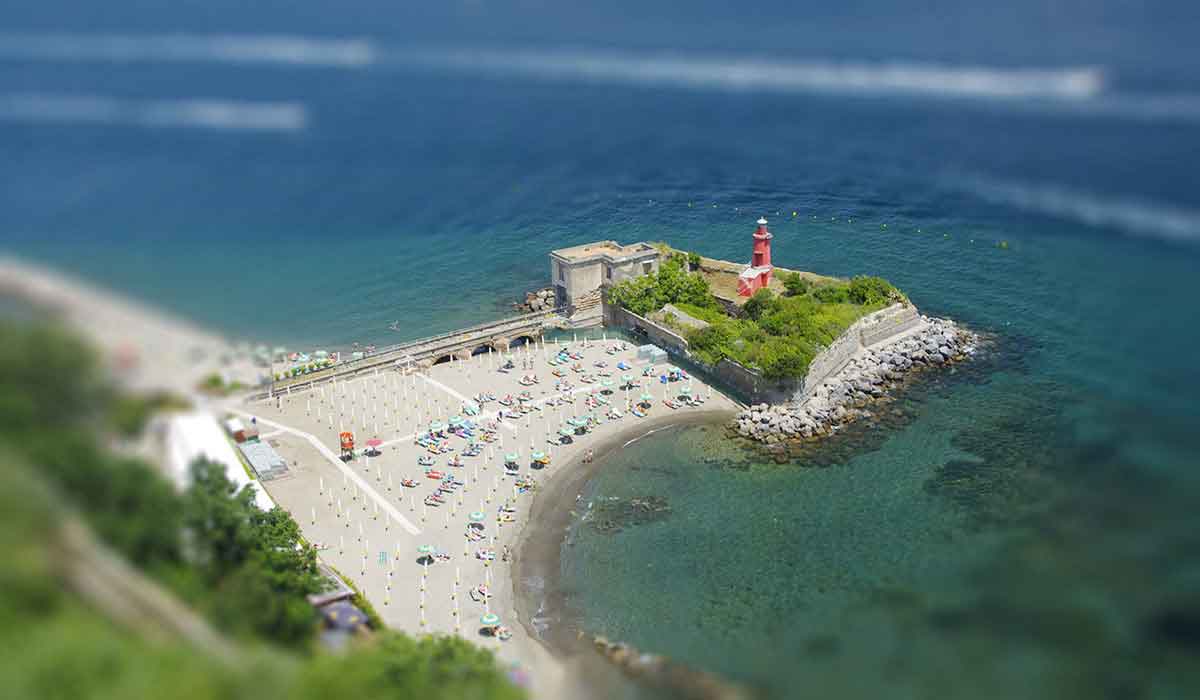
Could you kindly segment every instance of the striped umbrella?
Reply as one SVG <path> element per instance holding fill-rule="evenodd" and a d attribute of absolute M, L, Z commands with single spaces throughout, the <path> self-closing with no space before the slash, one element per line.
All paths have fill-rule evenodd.
<path fill-rule="evenodd" d="M 499 625 L 500 619 L 495 613 L 489 613 L 481 617 L 480 621 L 484 626 L 493 627 Z"/>

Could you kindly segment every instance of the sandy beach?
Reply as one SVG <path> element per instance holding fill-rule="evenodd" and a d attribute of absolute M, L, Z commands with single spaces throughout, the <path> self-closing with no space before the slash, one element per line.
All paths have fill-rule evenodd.
<path fill-rule="evenodd" d="M 320 547 L 320 557 L 354 582 L 389 626 L 412 633 L 458 634 L 495 650 L 502 662 L 540 698 L 582 696 L 591 680 L 575 666 L 588 661 L 564 659 L 565 646 L 540 638 L 524 580 L 553 580 L 562 535 L 580 487 L 603 463 L 604 455 L 649 432 L 675 424 L 723 420 L 737 411 L 737 403 L 692 377 L 663 384 L 667 364 L 647 367 L 630 343 L 594 341 L 519 347 L 511 355 L 515 367 L 502 373 L 500 354 L 484 354 L 417 372 L 390 370 L 254 403 L 234 410 L 257 421 L 263 436 L 287 462 L 287 474 L 264 483 L 271 496 L 299 522 L 307 538 Z M 472 439 L 446 434 L 447 453 L 435 454 L 415 441 L 433 425 L 444 426 L 453 418 L 476 425 Z M 559 432 L 589 413 L 598 421 L 569 444 L 558 444 Z M 339 457 L 338 433 L 353 430 L 359 454 L 345 463 Z M 480 393 L 512 398 L 512 407 L 488 400 L 473 417 L 461 412 Z M 492 637 L 480 619 L 493 613 L 512 636 L 504 641 Z M 671 409 L 663 401 L 688 389 L 704 403 Z M 627 399 L 635 404 L 644 393 L 651 396 L 649 414 L 641 419 L 625 411 Z M 428 478 L 427 467 L 455 480 L 435 501 L 442 479 Z M 560 365 L 549 361 L 567 347 L 579 357 Z M 368 438 L 381 441 L 374 457 L 360 454 Z M 458 456 L 477 438 L 476 456 Z M 439 555 L 433 562 L 422 556 L 420 547 Z M 531 477 L 537 484 L 532 490 L 517 486 Z M 537 452 L 550 462 L 544 467 L 533 462 Z M 520 384 L 525 375 L 537 375 L 537 383 Z M 494 441 L 481 441 L 488 426 Z M 504 462 L 515 461 L 517 470 L 505 469 Z M 515 398 L 525 390 L 527 401 Z"/>

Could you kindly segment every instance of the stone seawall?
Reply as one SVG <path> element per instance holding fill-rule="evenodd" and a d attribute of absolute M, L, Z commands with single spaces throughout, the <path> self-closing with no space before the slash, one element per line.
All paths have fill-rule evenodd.
<path fill-rule="evenodd" d="M 886 308 L 867 315 L 856 321 L 810 363 L 809 369 L 797 392 L 789 398 L 793 401 L 805 399 L 829 377 L 837 373 L 857 354 L 864 348 L 879 345 L 921 324 L 921 317 L 911 304 L 894 304 Z"/>

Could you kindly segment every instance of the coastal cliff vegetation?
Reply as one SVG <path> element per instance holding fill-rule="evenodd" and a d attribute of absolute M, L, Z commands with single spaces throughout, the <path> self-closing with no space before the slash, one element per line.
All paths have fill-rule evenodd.
<path fill-rule="evenodd" d="M 689 350 L 696 359 L 710 365 L 729 359 L 759 372 L 768 379 L 791 379 L 804 377 L 813 359 L 860 317 L 894 303 L 908 301 L 900 291 L 881 277 L 861 276 L 847 281 L 839 280 L 814 282 L 797 272 L 781 272 L 780 277 L 787 292 L 780 294 L 761 288 L 741 306 L 739 315 L 731 316 L 714 296 L 705 277 L 692 272 L 689 256 L 674 252 L 664 260 L 658 273 L 624 281 L 608 289 L 608 301 L 643 316 L 657 312 L 668 304 L 704 323 L 703 327 L 682 324 L 671 314 L 664 315 L 664 322 L 686 338 Z"/>
<path fill-rule="evenodd" d="M 305 597 L 327 585 L 295 521 L 284 510 L 259 511 L 249 490 L 237 491 L 220 466 L 201 461 L 193 465 L 193 484 L 178 492 L 154 466 L 113 450 L 113 443 L 130 438 L 129 400 L 107 383 L 93 354 L 83 343 L 55 329 L 0 322 L 0 470 L 6 481 L 0 492 L 0 539 L 9 561 L 0 573 L 0 643 L 12 651 L 0 658 L 0 682 L 14 697 L 249 698 L 398 697 L 517 699 L 525 693 L 508 682 L 490 652 L 456 637 L 413 637 L 383 629 L 352 642 L 350 654 L 324 653 L 316 643 L 319 618 Z M 70 535 L 72 523 L 81 525 L 88 555 L 100 561 L 115 554 L 128 574 L 116 577 L 117 594 L 105 604 L 83 594 L 93 576 L 86 564 L 81 569 L 78 538 Z M 220 633 L 210 648 L 180 635 L 173 623 L 197 614 Z M 136 602 L 143 595 L 164 596 L 174 614 Z"/>

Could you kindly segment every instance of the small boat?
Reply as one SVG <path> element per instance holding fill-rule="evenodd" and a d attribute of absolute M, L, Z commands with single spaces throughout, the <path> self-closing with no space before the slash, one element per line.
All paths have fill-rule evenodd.
<path fill-rule="evenodd" d="M 417 463 L 421 466 L 432 466 L 435 462 L 434 457 L 427 455 L 423 455 L 418 458 Z"/>
<path fill-rule="evenodd" d="M 451 467 L 461 467 L 465 464 L 459 456 L 456 455 L 449 460 L 448 459 L 447 465 Z"/>
<path fill-rule="evenodd" d="M 403 487 L 411 488 L 415 488 L 419 483 L 410 478 L 404 478 L 401 482 Z"/>
<path fill-rule="evenodd" d="M 643 412 L 638 408 L 635 408 L 631 411 L 634 416 L 641 418 L 645 418 L 647 414 Z"/>
<path fill-rule="evenodd" d="M 431 479 L 438 480 L 442 480 L 445 476 L 442 472 L 435 470 L 430 470 L 425 473 L 426 478 Z"/>

